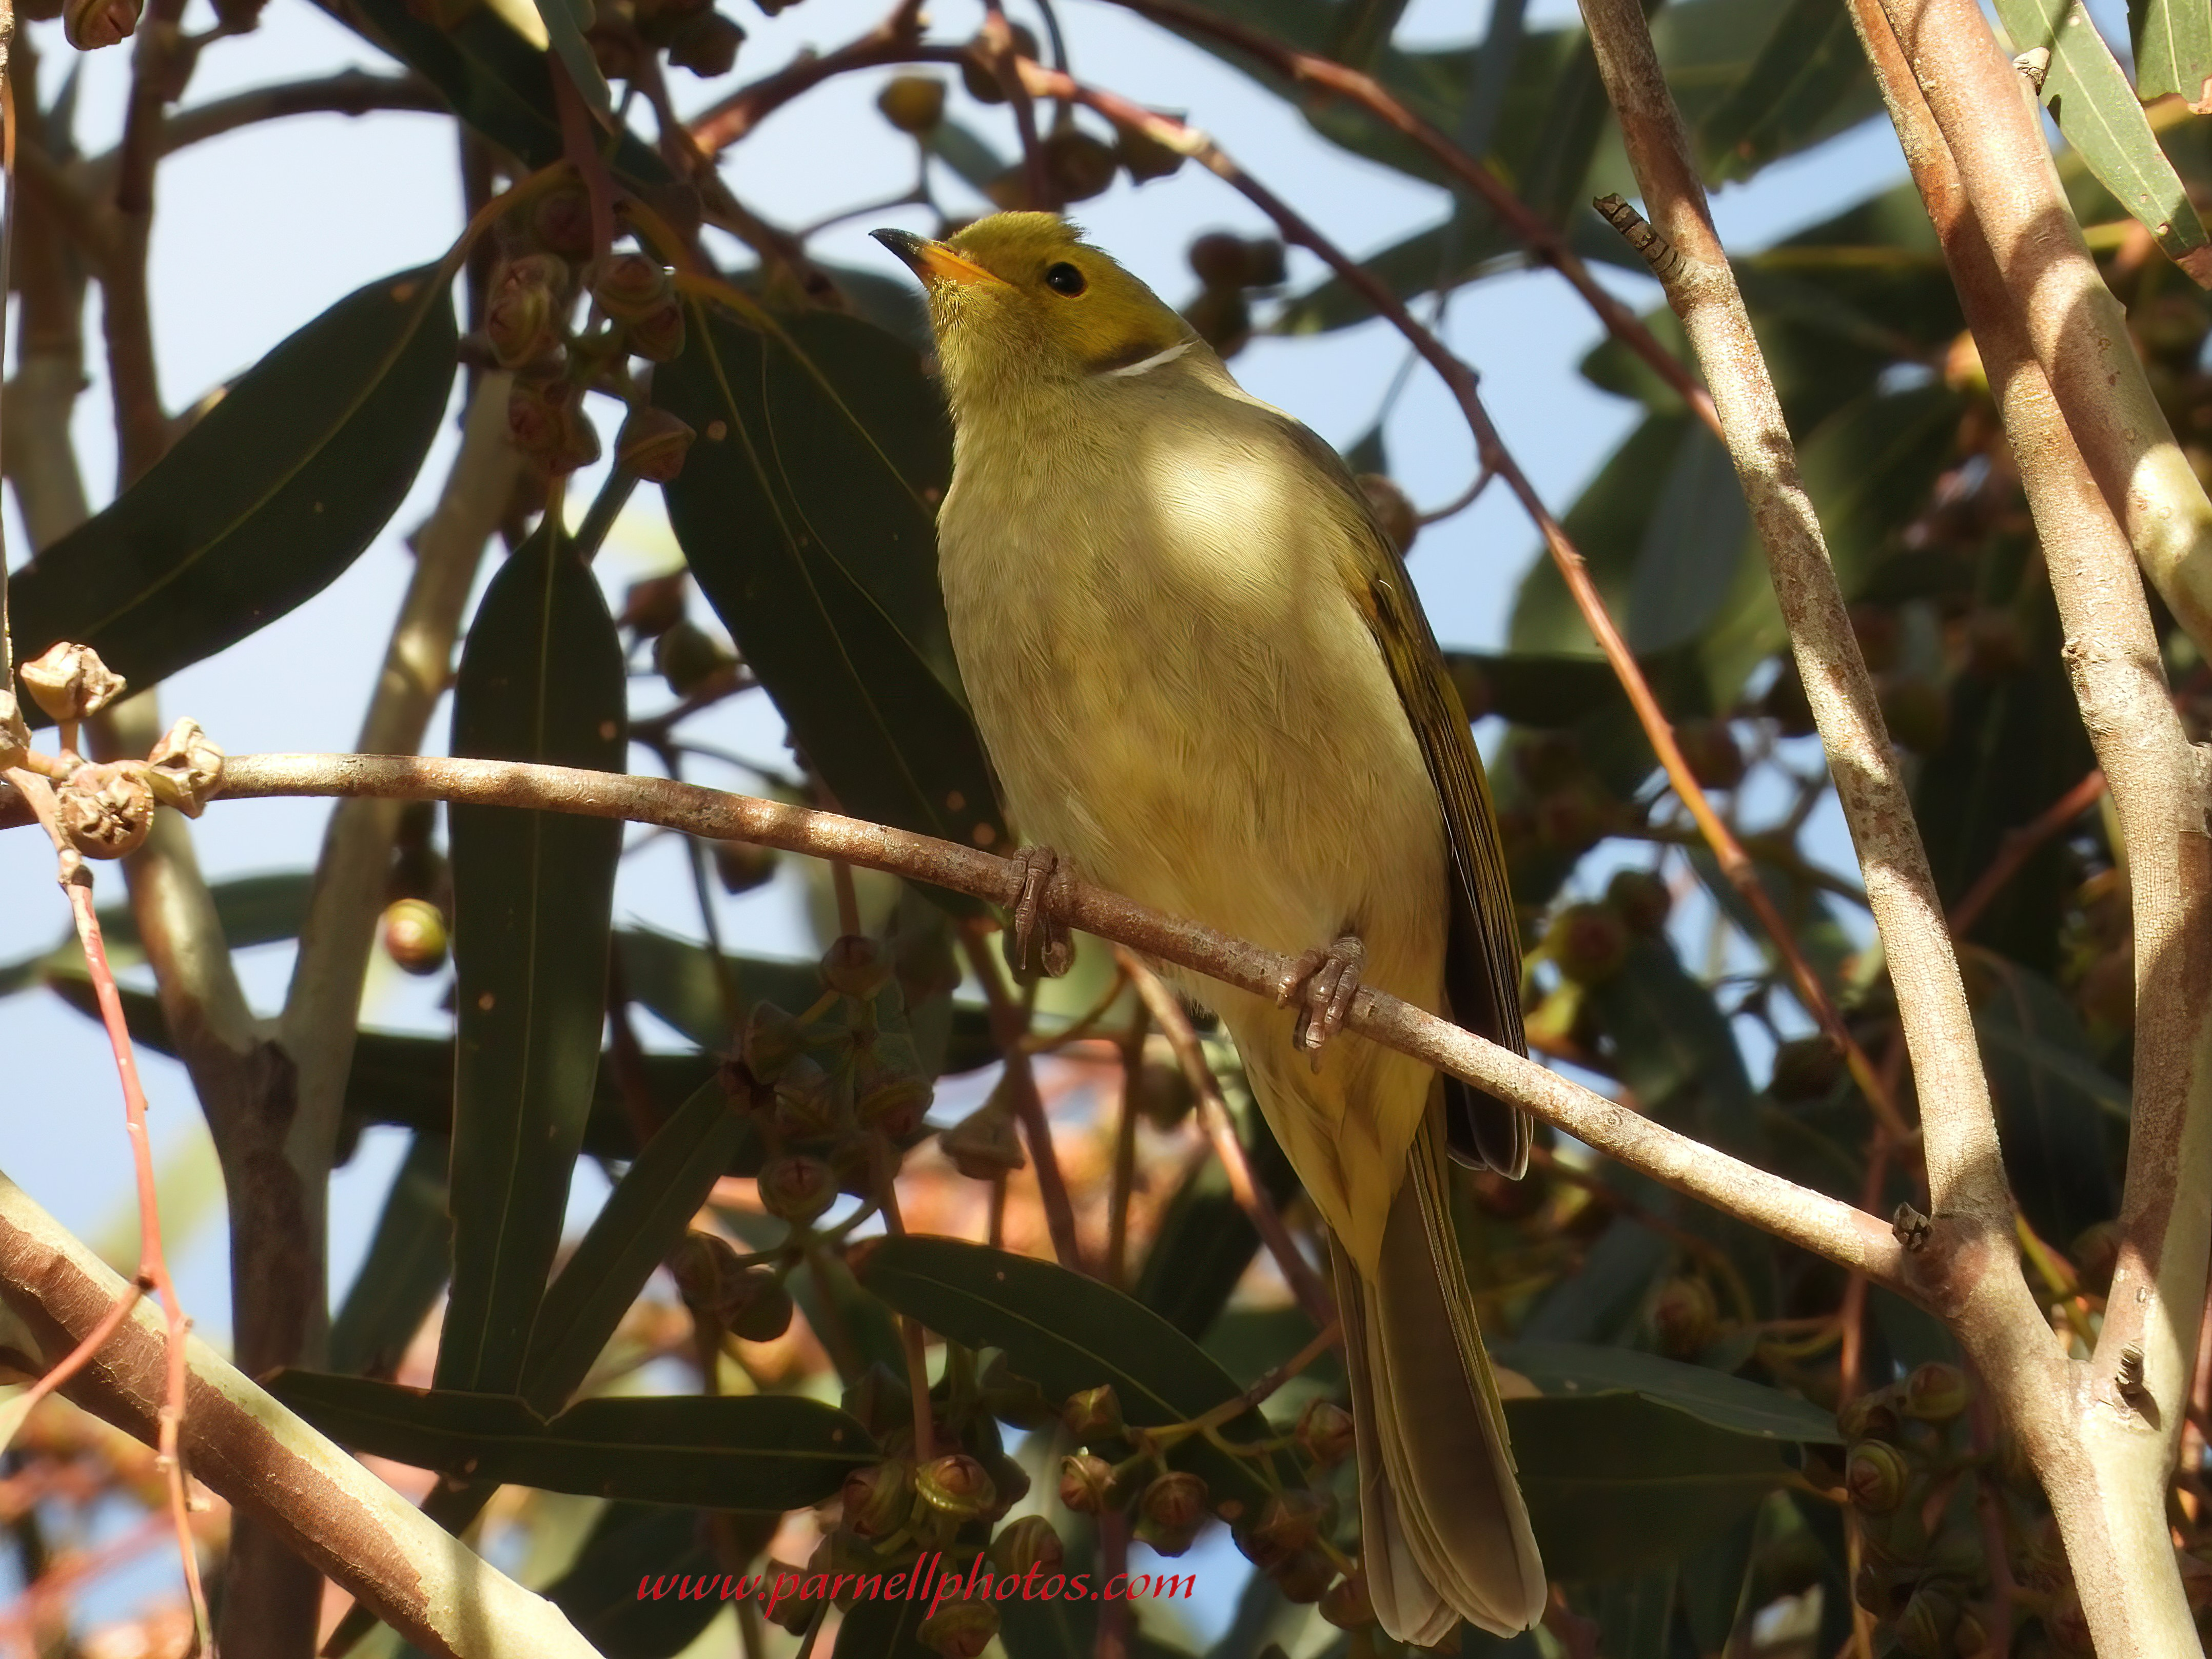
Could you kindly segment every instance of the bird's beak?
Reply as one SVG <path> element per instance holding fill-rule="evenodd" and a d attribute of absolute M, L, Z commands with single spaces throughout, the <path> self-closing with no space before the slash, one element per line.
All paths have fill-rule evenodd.
<path fill-rule="evenodd" d="M 901 229 L 878 229 L 870 234 L 902 261 L 931 289 L 946 282 L 963 285 L 1000 283 L 994 274 L 964 258 L 946 245 Z"/>

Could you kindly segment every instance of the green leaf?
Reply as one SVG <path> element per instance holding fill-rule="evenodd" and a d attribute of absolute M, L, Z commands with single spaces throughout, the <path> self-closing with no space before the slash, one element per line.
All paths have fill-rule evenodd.
<path fill-rule="evenodd" d="M 724 1570 L 707 1534 L 705 1514 L 669 1507 L 623 1503 L 605 1507 L 569 1568 L 543 1592 L 605 1659 L 672 1659 L 696 1639 L 723 1607 L 718 1588 L 703 1595 L 684 1596 L 681 1581 L 714 1580 Z M 667 1593 L 648 1595 L 647 1584 Z"/>
<path fill-rule="evenodd" d="M 1710 989 L 1684 971 L 1667 939 L 1638 939 L 1620 971 L 1587 992 L 1595 1018 L 1608 1038 L 1620 1079 L 1648 1115 L 1741 1156 L 1756 1152 L 1760 1139 L 1753 1108 L 1753 1092 L 1733 1031 Z"/>
<path fill-rule="evenodd" d="M 1676 1584 L 1676 1571 L 1669 1570 L 1633 1577 L 1609 1578 L 1601 1587 L 1597 1601 L 1601 1649 L 1608 1659 L 1666 1659 L 1672 1625 Z"/>
<path fill-rule="evenodd" d="M 2063 134 L 2122 206 L 2154 234 L 2162 251 L 2194 276 L 2212 278 L 2212 255 L 2204 255 L 2208 236 L 2182 181 L 2161 149 L 2130 82 L 2081 0 L 1996 0 L 1996 12 L 2018 51 L 2047 48 L 2051 54 L 2039 94 Z"/>
<path fill-rule="evenodd" d="M 605 1009 L 611 908 L 622 825 L 567 814 L 457 805 L 448 809 L 458 1028 L 452 1176 L 454 1244 L 453 1285 L 437 1363 L 441 1387 L 496 1391 L 515 1388 L 559 1238 L 571 1175 L 592 1101 Z M 494 576 L 470 631 L 456 680 L 452 750 L 454 754 L 622 771 L 625 756 L 626 680 L 622 647 L 596 581 L 567 542 L 540 529 Z"/>
<path fill-rule="evenodd" d="M 563 158 L 563 143 L 551 86 L 549 55 L 524 39 L 488 5 L 472 6 L 455 21 L 441 26 L 416 15 L 404 0 L 354 0 L 334 14 L 423 76 L 440 91 L 463 121 L 520 157 L 530 169 L 545 167 Z M 617 179 L 629 189 L 658 194 L 676 180 L 652 147 L 624 126 L 614 136 L 608 162 Z"/>
<path fill-rule="evenodd" d="M 1196 1165 L 1164 1206 L 1131 1293 L 1188 1337 L 1200 1339 L 1212 1325 L 1261 1246 L 1259 1236 L 1232 1194 L 1219 1160 L 1209 1158 Z M 1253 1174 L 1272 1200 L 1279 1205 L 1298 1190 L 1297 1176 L 1258 1109 L 1232 1046 L 1214 1042 L 1207 1046 L 1237 1133 Z"/>
<path fill-rule="evenodd" d="M 330 1332 L 330 1364 L 339 1373 L 390 1376 L 448 1282 L 451 1228 L 447 1212 L 450 1144 L 443 1135 L 417 1132 L 387 1194 L 369 1249 Z"/>
<path fill-rule="evenodd" d="M 909 1236 L 873 1243 L 854 1265 L 863 1286 L 926 1327 L 970 1346 L 1005 1349 L 1010 1368 L 1056 1401 L 1104 1382 L 1115 1387 L 1126 1420 L 1133 1426 L 1156 1426 L 1190 1420 L 1237 1396 L 1241 1386 L 1183 1334 L 1133 1299 L 1085 1275 L 1048 1262 L 953 1239 Z M 1225 1495 L 1263 1502 L 1268 1490 L 1254 1465 L 1198 1438 L 1179 1445 L 1170 1461 L 1203 1476 L 1218 1502 Z M 1220 1429 L 1224 1439 L 1263 1438 L 1268 1429 L 1256 1410 L 1247 1409 Z"/>
<path fill-rule="evenodd" d="M 512 1395 L 416 1389 L 371 1380 L 288 1369 L 276 1373 L 268 1386 L 282 1402 L 343 1445 L 447 1475 L 643 1503 L 757 1511 L 780 1511 L 810 1506 L 836 1493 L 848 1473 L 874 1460 L 878 1449 L 859 1421 L 812 1400 L 787 1395 L 601 1397 L 583 1401 L 548 1422 Z"/>
<path fill-rule="evenodd" d="M 1837 918 L 1835 908 L 1823 891 L 1773 861 L 1778 853 L 1786 852 L 1765 837 L 1746 836 L 1741 839 L 1753 860 L 1759 883 L 1818 976 L 1833 992 L 1840 987 L 1846 962 L 1855 954 L 1857 945 Z M 1690 861 L 1710 896 L 1737 929 L 1779 970 L 1784 967 L 1780 951 L 1761 921 L 1706 847 L 1700 845 L 1687 848 Z M 1784 985 L 1794 996 L 1796 988 L 1784 979 Z"/>
<path fill-rule="evenodd" d="M 982 748 L 960 692 L 935 573 L 933 509 L 949 477 L 950 444 L 941 403 L 909 347 L 862 320 L 823 313 L 791 319 L 781 335 L 753 331 L 718 313 L 702 315 L 689 349 L 655 374 L 654 398 L 701 433 L 691 462 L 665 489 L 671 521 L 693 574 L 834 797 L 848 813 L 975 846 L 1005 842 Z"/>
<path fill-rule="evenodd" d="M 441 1135 L 450 1134 L 453 1121 L 454 1045 L 451 1041 L 366 1030 L 358 1035 L 345 1099 L 345 1113 L 363 1121 L 394 1123 Z M 612 1055 L 603 1054 L 596 1073 L 581 1150 L 590 1156 L 618 1159 L 632 1158 L 640 1151 L 617 1083 Z M 648 1097 L 661 1109 L 672 1112 L 713 1074 L 718 1062 L 709 1054 L 647 1054 L 641 1062 Z M 743 1146 L 729 1173 L 749 1174 L 757 1170 L 758 1148 Z"/>
<path fill-rule="evenodd" d="M 1509 1399 L 1504 1405 L 1521 1484 L 1548 1574 L 1559 1582 L 1606 1582 L 1663 1570 L 1727 1531 L 1765 1496 L 1796 1479 L 1779 1442 L 1721 1429 L 1638 1395 L 1613 1392 L 1587 1398 Z"/>
<path fill-rule="evenodd" d="M 753 1138 L 750 1122 L 716 1080 L 709 1080 L 664 1125 L 618 1181 L 599 1213 L 544 1294 L 520 1375 L 521 1394 L 538 1411 L 557 1411 L 570 1400 L 659 1264 L 682 1238 L 741 1144 Z"/>
<path fill-rule="evenodd" d="M 611 90 L 585 33 L 592 26 L 594 9 L 591 0 L 535 0 L 535 9 L 547 32 L 550 47 L 588 106 L 606 126 L 615 127 Z"/>
<path fill-rule="evenodd" d="M 1684 1413 L 1712 1427 L 1759 1438 L 1810 1443 L 1841 1443 L 1844 1438 L 1831 1413 L 1778 1389 L 1711 1370 L 1626 1348 L 1577 1343 L 1524 1340 L 1494 1347 L 1495 1360 L 1528 1378 L 1547 1396 L 1571 1395 L 1585 1398 L 1625 1391 Z"/>
<path fill-rule="evenodd" d="M 453 374 L 457 337 L 448 293 L 437 267 L 427 266 L 387 276 L 356 291 L 287 338 L 240 378 L 160 461 L 106 508 L 50 546 L 9 580 L 10 620 L 20 662 L 64 639 L 88 643 L 138 691 L 239 641 L 319 593 L 353 562 L 391 517 L 413 482 L 439 425 Z M 26 714 L 42 721 L 34 702 L 24 701 Z"/>
<path fill-rule="evenodd" d="M 2205 100 L 2207 77 L 2212 77 L 2212 7 L 2203 0 L 2132 0 L 2130 8 L 2138 97 L 2146 103 L 2166 94 L 2178 95 L 2194 105 Z"/>
<path fill-rule="evenodd" d="M 1685 1559 L 1678 1572 L 1677 1595 L 1699 1653 L 1723 1653 L 1740 1617 L 1749 1611 L 1753 1553 L 1763 1517 L 1756 1510 L 1742 1517 L 1727 1532 Z"/>
<path fill-rule="evenodd" d="M 1839 107 L 1871 113 L 1870 87 L 1866 65 L 1846 9 L 1822 0 L 1788 0 L 1746 73 L 1699 120 L 1695 135 L 1707 179 L 1713 183 L 1748 177 L 1770 160 L 1802 147 L 1806 135 L 1829 131 L 1826 118 Z"/>
<path fill-rule="evenodd" d="M 845 1616 L 838 1632 L 837 1647 L 841 1653 L 848 1648 L 857 1659 L 938 1659 L 934 1650 L 923 1645 L 917 1633 L 930 1608 L 927 1597 L 875 1598 L 856 1601 Z"/>
<path fill-rule="evenodd" d="M 1638 1319 L 1651 1283 L 1672 1259 L 1673 1247 L 1665 1237 L 1628 1216 L 1618 1216 L 1607 1226 L 1575 1273 L 1554 1285 L 1521 1325 L 1522 1342 L 1608 1342 L 1626 1337 Z"/>
<path fill-rule="evenodd" d="M 2060 989 L 2041 975 L 1992 951 L 1972 948 L 1969 958 L 1976 1024 L 1995 1105 L 2006 1176 L 2021 1211 L 2039 1235 L 2063 1246 L 2089 1226 L 2116 1215 L 2118 1206 L 2107 1139 L 2108 1117 L 2126 1115 L 2128 1091 L 2100 1069 L 2074 1006 Z"/>

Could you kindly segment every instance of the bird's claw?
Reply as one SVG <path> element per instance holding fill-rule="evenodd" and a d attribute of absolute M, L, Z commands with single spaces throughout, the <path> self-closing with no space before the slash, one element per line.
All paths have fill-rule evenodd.
<path fill-rule="evenodd" d="M 1288 1006 L 1295 1000 L 1302 1004 L 1294 1030 L 1293 1045 L 1308 1053 L 1313 1070 L 1320 1071 L 1322 1048 L 1340 1030 L 1360 988 L 1365 947 L 1357 936 L 1346 933 L 1324 951 L 1310 949 L 1299 957 L 1279 981 L 1277 991 L 1277 1006 Z"/>
<path fill-rule="evenodd" d="M 1022 870 L 1021 886 L 1012 908 L 1012 927 L 1004 936 L 1005 955 L 1018 982 L 1027 983 L 1041 975 L 1055 978 L 1065 975 L 1073 964 L 1073 939 L 1066 924 L 1045 908 L 1045 898 L 1060 860 L 1055 850 L 1048 847 L 1025 847 L 1011 855 Z"/>

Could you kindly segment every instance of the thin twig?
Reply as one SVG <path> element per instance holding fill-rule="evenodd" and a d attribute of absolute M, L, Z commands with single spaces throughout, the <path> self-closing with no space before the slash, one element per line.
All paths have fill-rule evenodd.
<path fill-rule="evenodd" d="M 1266 1245 L 1299 1304 L 1317 1327 L 1329 1328 L 1337 1318 L 1333 1297 L 1290 1235 L 1269 1197 L 1254 1178 L 1218 1080 L 1206 1058 L 1188 1014 L 1170 988 L 1127 946 L 1116 946 L 1115 958 L 1168 1041 L 1196 1097 L 1201 1125 L 1229 1181 L 1232 1196 Z"/>
<path fill-rule="evenodd" d="M 991 1025 L 1002 1050 L 1009 1091 L 1036 1170 L 1039 1190 L 1056 1257 L 1063 1267 L 1085 1272 L 1070 1196 L 1036 1079 L 1032 1059 L 1023 1041 L 1028 1017 L 1012 998 L 985 934 L 971 925 L 960 929 L 963 949 L 989 1004 Z"/>
<path fill-rule="evenodd" d="M 786 69 L 739 88 L 711 106 L 690 123 L 690 136 L 710 155 L 743 140 L 769 115 L 823 82 L 850 71 L 916 61 L 962 62 L 969 56 L 962 48 L 924 46 L 921 40 L 915 5 L 902 1 L 871 32 L 825 55 L 803 54 Z"/>
<path fill-rule="evenodd" d="M 1121 1079 L 1117 1105 L 1111 1187 L 1109 1194 L 1105 1278 L 1115 1289 L 1127 1289 L 1129 1212 L 1135 1176 L 1138 1098 L 1146 1035 L 1151 1023 L 1148 1011 L 1140 1000 L 1118 1045 Z M 1129 976 L 1125 963 L 1116 984 Z"/>
<path fill-rule="evenodd" d="M 212 1632 L 190 1523 L 191 1498 L 179 1443 L 185 1404 L 189 1320 L 185 1317 L 167 1263 L 148 1122 L 148 1104 L 137 1072 L 133 1046 L 93 901 L 91 872 L 60 828 L 52 785 L 35 773 L 17 769 L 10 779 L 32 803 L 60 859 L 60 883 L 69 898 L 82 951 L 110 1045 L 125 1103 L 126 1130 L 132 1152 L 140 1223 L 139 1261 L 132 1288 L 104 1320 L 103 1343 L 126 1319 L 142 1286 L 150 1289 L 161 1300 L 167 1333 L 166 1389 L 159 1414 L 158 1453 L 168 1488 L 170 1513 L 177 1537 L 198 1645 L 205 1651 Z M 64 1363 L 83 1361 L 75 1352 Z"/>
<path fill-rule="evenodd" d="M 902 1345 L 905 1352 L 911 1411 L 915 1462 L 920 1465 L 934 1459 L 933 1416 L 927 1366 L 926 1334 L 921 1323 L 910 1316 L 900 1316 Z M 891 1147 L 886 1138 L 878 1134 L 870 1139 L 878 1199 L 889 1237 L 902 1237 L 907 1233 L 896 1191 L 896 1169 Z"/>
<path fill-rule="evenodd" d="M 343 755 L 240 755 L 225 763 L 225 799 L 374 795 L 547 810 L 650 823 L 707 838 L 738 840 L 816 857 L 836 857 L 1011 908 L 1021 893 L 1021 866 L 969 847 L 817 811 L 654 778 L 509 762 L 447 758 Z M 1370 987 L 1355 997 L 1346 1028 L 1515 1103 L 1601 1152 L 1680 1190 L 1913 1297 L 1901 1249 L 1886 1222 L 1680 1134 L 1480 1037 Z M 1253 994 L 1273 996 L 1291 958 L 1220 934 L 1065 875 L 1049 884 L 1044 909 L 1074 928 Z"/>
<path fill-rule="evenodd" d="M 2094 768 L 2075 786 L 2028 823 L 2006 832 L 1996 857 L 1950 913 L 1947 924 L 1954 939 L 1970 933 L 1990 902 L 2042 845 L 2067 829 L 2107 792 L 2106 780 L 2101 768 Z"/>

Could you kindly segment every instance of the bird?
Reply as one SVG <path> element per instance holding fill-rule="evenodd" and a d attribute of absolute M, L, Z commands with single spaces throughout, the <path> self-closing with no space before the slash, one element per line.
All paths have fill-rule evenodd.
<path fill-rule="evenodd" d="M 1542 1612 L 1547 1589 L 1451 1221 L 1447 1170 L 1453 1158 L 1522 1176 L 1530 1145 L 1525 1114 L 1398 1053 L 1337 1031 L 1362 985 L 1380 988 L 1524 1054 L 1518 931 L 1484 771 L 1469 723 L 1398 550 L 1335 450 L 1291 416 L 1247 393 L 1188 321 L 1060 215 L 1007 211 L 936 240 L 893 228 L 873 233 L 921 282 L 953 430 L 953 473 L 938 510 L 939 572 L 956 661 L 1024 863 L 1007 950 L 1031 971 L 1065 971 L 1070 942 L 1043 915 L 1042 896 L 1064 872 L 1295 959 L 1273 999 L 1168 969 L 1182 994 L 1212 1009 L 1234 1039 L 1264 1115 L 1326 1224 L 1354 1419 L 1364 1576 L 1379 1623 L 1393 1638 L 1435 1646 L 1466 1620 L 1498 1635 L 1526 1629 Z"/>

